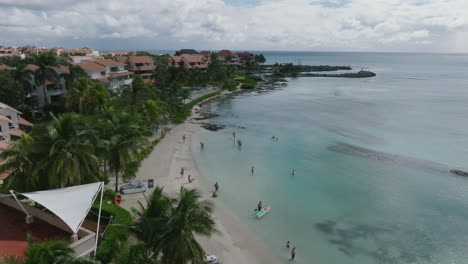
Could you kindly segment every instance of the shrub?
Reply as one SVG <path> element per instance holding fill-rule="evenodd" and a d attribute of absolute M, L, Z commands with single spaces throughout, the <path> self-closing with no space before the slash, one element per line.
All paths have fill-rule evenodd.
<path fill-rule="evenodd" d="M 105 264 L 110 262 L 116 252 L 115 247 L 116 249 L 118 241 L 124 241 L 128 239 L 129 233 L 127 228 L 132 222 L 132 217 L 130 213 L 126 210 L 119 206 L 112 204 L 106 203 L 102 203 L 102 215 L 109 217 L 113 214 L 113 221 L 104 236 L 102 240 L 97 249 L 96 258 L 98 260 Z M 99 204 L 93 204 L 93 212 L 97 212 L 99 209 Z"/>
<path fill-rule="evenodd" d="M 216 91 L 218 92 L 213 92 L 205 95 L 193 100 L 185 105 L 184 105 L 183 109 L 175 114 L 174 121 L 176 123 L 181 123 L 183 122 L 190 116 L 192 107 L 202 101 L 217 95 L 220 94 L 221 91 Z"/>
<path fill-rule="evenodd" d="M 104 192 L 103 197 L 103 201 L 113 201 L 117 195 L 118 194 L 111 189 L 106 189 Z"/>

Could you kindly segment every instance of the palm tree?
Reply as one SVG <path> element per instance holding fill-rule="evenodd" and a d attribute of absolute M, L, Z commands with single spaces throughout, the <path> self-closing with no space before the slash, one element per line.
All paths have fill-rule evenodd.
<path fill-rule="evenodd" d="M 75 258 L 73 254 L 74 254 L 74 250 L 70 248 L 68 243 L 64 241 L 56 240 L 49 241 L 36 243 L 30 241 L 26 253 L 26 259 L 24 264 L 100 264 L 98 262 L 83 258 Z"/>
<path fill-rule="evenodd" d="M 163 118 L 167 117 L 164 109 L 165 107 L 163 102 L 159 100 L 154 100 L 148 99 L 143 105 L 143 112 L 150 122 L 159 124 L 161 122 L 161 118 Z"/>
<path fill-rule="evenodd" d="M 52 121 L 47 126 L 37 128 L 36 134 L 37 142 L 35 151 L 42 154 L 42 158 L 36 163 L 32 174 L 39 178 L 46 176 L 49 189 L 55 187 L 55 188 L 78 184 L 88 183 L 97 181 L 102 178 L 102 174 L 99 169 L 99 160 L 95 155 L 94 147 L 90 142 L 95 133 L 85 125 L 86 124 L 80 116 L 74 113 L 66 113 L 57 117 L 51 114 Z"/>
<path fill-rule="evenodd" d="M 115 173 L 116 180 L 115 187 L 115 192 L 118 192 L 118 187 L 119 173 L 124 171 L 128 163 L 139 159 L 140 157 L 141 146 L 145 141 L 143 128 L 138 125 L 138 121 L 135 115 L 131 115 L 124 112 L 117 112 L 108 121 L 108 128 L 113 130 L 111 132 L 106 134 L 110 135 L 108 150 L 108 159 L 111 170 Z"/>
<path fill-rule="evenodd" d="M 24 86 L 25 90 L 29 91 L 31 87 L 31 86 L 29 82 L 31 79 L 33 75 L 33 72 L 29 69 L 28 69 L 26 64 L 22 63 L 21 63 L 17 65 L 15 70 L 13 71 L 12 72 L 12 76 L 14 79 L 14 80 L 18 82 Z"/>
<path fill-rule="evenodd" d="M 190 96 L 190 90 L 186 88 L 184 88 L 183 90 L 182 88 L 181 95 L 181 96 L 183 100 L 183 101 L 185 105 L 186 98 L 187 100 Z"/>
<path fill-rule="evenodd" d="M 59 76 L 55 70 L 52 67 L 58 66 L 56 55 L 51 52 L 47 52 L 49 53 L 32 54 L 31 57 L 34 64 L 39 67 L 34 74 L 36 85 L 42 85 L 43 89 L 45 106 L 47 106 L 49 102 L 48 101 L 46 81 L 59 81 Z"/>
<path fill-rule="evenodd" d="M 71 64 L 68 68 L 69 69 L 69 73 L 62 73 L 60 76 L 64 78 L 66 87 L 68 91 L 69 90 L 72 89 L 73 85 L 77 79 L 84 77 L 87 77 L 87 75 L 85 71 L 80 67 L 76 65 Z"/>
<path fill-rule="evenodd" d="M 0 165 L 0 173 L 5 172 L 9 172 L 10 174 L 6 181 L 7 189 L 15 189 L 16 191 L 25 192 L 40 189 L 38 179 L 32 176 L 32 171 L 34 167 L 34 163 L 37 161 L 37 157 L 34 152 L 35 148 L 35 144 L 33 138 L 30 134 L 23 134 L 17 141 L 13 141 L 9 149 L 0 154 L 0 157 L 6 162 L 2 165 Z"/>
<path fill-rule="evenodd" d="M 77 108 L 78 112 L 84 114 L 89 114 L 99 112 L 103 110 L 106 103 L 109 97 L 109 94 L 106 88 L 100 83 L 91 80 L 85 77 L 82 77 L 74 82 L 73 88 L 67 92 L 65 106 L 68 108 Z"/>
<path fill-rule="evenodd" d="M 118 249 L 117 254 L 114 256 L 112 264 L 117 264 L 156 264 L 159 262 L 154 259 L 151 253 L 145 245 L 141 243 L 134 245 L 130 246 L 126 243 L 118 242 Z"/>
<path fill-rule="evenodd" d="M 201 199 L 201 195 L 196 189 L 186 189 L 181 187 L 178 199 L 171 199 L 164 194 L 162 188 L 156 188 L 151 196 L 148 200 L 148 207 L 143 213 L 139 213 L 140 219 L 130 230 L 136 235 L 136 237 L 151 249 L 154 256 L 161 255 L 161 260 L 163 264 L 204 263 L 205 253 L 202 247 L 195 239 L 195 234 L 205 236 L 210 236 L 217 232 L 214 221 L 211 216 L 213 209 L 213 202 Z"/>

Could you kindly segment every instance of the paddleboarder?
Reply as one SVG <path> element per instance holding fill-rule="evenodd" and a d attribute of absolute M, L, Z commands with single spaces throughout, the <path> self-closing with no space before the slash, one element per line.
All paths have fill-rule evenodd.
<path fill-rule="evenodd" d="M 258 211 L 261 211 L 262 209 L 262 203 L 260 200 L 257 206 Z"/>
<path fill-rule="evenodd" d="M 219 185 L 217 181 L 214 185 L 215 189 L 215 191 L 218 191 L 219 187 Z"/>

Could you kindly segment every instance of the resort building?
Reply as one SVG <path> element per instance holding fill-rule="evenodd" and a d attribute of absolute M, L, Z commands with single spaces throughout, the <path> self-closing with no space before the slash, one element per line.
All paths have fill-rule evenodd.
<path fill-rule="evenodd" d="M 253 54 L 249 52 L 245 51 L 246 52 L 237 52 L 236 54 L 240 63 L 240 64 L 245 65 L 249 62 L 255 61 L 254 60 L 254 54 Z"/>
<path fill-rule="evenodd" d="M 12 140 L 20 137 L 24 132 L 26 130 L 34 125 L 20 116 L 22 113 L 14 108 L 4 103 L 0 102 L 0 153 L 8 149 L 10 145 Z M 8 170 L 7 172 L 0 173 L 0 184 L 3 184 L 3 180 L 7 178 L 9 174 Z M 0 165 L 4 163 L 4 161 L 0 159 Z"/>
<path fill-rule="evenodd" d="M 43 83 L 36 83 L 34 76 L 33 74 L 30 81 L 31 87 L 31 93 L 27 95 L 28 98 L 37 97 L 38 101 L 40 107 L 43 107 L 46 103 L 49 104 L 54 103 L 60 101 L 66 92 L 66 86 L 65 81 L 63 77 L 61 77 L 57 80 L 47 80 L 45 83 L 47 89 L 43 89 Z M 61 65 L 57 67 L 52 67 L 56 72 L 58 76 L 69 73 L 68 67 Z M 40 68 L 34 64 L 30 64 L 26 67 L 33 72 Z"/>
<path fill-rule="evenodd" d="M 222 50 L 217 53 L 220 60 L 226 64 L 229 65 L 240 65 L 240 63 L 239 58 L 237 54 L 232 52 L 229 50 Z"/>
<path fill-rule="evenodd" d="M 127 71 L 125 63 L 107 59 L 98 59 L 94 60 L 87 60 L 75 65 L 80 66 L 88 75 L 92 79 L 98 80 L 104 84 L 109 90 L 115 91 L 123 87 L 132 83 L 133 79 L 133 72 Z"/>
<path fill-rule="evenodd" d="M 80 56 L 97 57 L 99 56 L 99 52 L 95 50 L 87 48 L 84 48 L 80 49 L 58 49 L 57 51 L 57 55 L 67 54 L 69 56 Z"/>
<path fill-rule="evenodd" d="M 93 204 L 103 192 L 104 187 L 102 182 L 95 183 L 50 190 L 22 193 L 12 191 L 8 194 L 0 194 L 0 264 L 6 258 L 12 257 L 22 260 L 28 247 L 28 240 L 38 241 L 59 240 L 66 241 L 73 250 L 76 257 L 87 256 L 96 251 L 98 242 L 105 233 L 110 221 L 101 216 L 102 200 L 96 211 L 97 221 L 94 212 L 90 212 Z M 41 204 L 41 208 L 34 205 Z"/>
<path fill-rule="evenodd" d="M 171 67 L 183 67 L 187 69 L 195 69 L 193 68 L 206 69 L 208 66 L 210 61 L 209 58 L 202 54 L 184 54 L 180 56 L 173 56 L 169 59 L 168 64 Z"/>
<path fill-rule="evenodd" d="M 113 57 L 126 56 L 128 56 L 130 52 L 126 51 L 110 51 L 112 52 L 108 52 L 107 54 Z"/>
<path fill-rule="evenodd" d="M 0 57 L 10 57 L 17 56 L 23 58 L 25 57 L 23 53 L 21 51 L 14 47 L 2 47 L 4 46 L 0 47 Z"/>
<path fill-rule="evenodd" d="M 133 72 L 137 75 L 141 77 L 145 82 L 150 82 L 155 69 L 156 69 L 153 58 L 149 56 L 129 56 L 128 59 L 128 65 L 129 65 L 128 69 Z"/>

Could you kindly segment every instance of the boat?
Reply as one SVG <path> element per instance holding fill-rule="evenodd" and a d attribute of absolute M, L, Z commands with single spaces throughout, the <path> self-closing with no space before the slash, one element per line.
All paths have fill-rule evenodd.
<path fill-rule="evenodd" d="M 270 206 L 265 206 L 267 207 L 263 207 L 260 211 L 257 212 L 256 217 L 258 219 L 262 217 L 269 212 L 271 208 Z"/>

